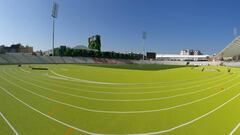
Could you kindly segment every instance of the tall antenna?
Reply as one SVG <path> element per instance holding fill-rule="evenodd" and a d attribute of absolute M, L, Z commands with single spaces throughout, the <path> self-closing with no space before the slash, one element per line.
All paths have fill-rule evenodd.
<path fill-rule="evenodd" d="M 142 33 L 143 47 L 143 59 L 144 61 L 145 48 L 145 41 L 147 37 L 147 32 L 143 31 Z"/>
<path fill-rule="evenodd" d="M 239 28 L 235 27 L 233 29 L 233 35 L 235 39 L 238 35 L 238 29 Z"/>
<path fill-rule="evenodd" d="M 52 33 L 53 31 L 52 36 L 52 56 L 54 56 L 54 51 L 55 37 L 55 19 L 57 18 L 58 10 L 58 4 L 57 3 L 53 1 L 52 14 L 51 14 L 53 22 L 52 26 L 53 24 L 53 29 Z"/>

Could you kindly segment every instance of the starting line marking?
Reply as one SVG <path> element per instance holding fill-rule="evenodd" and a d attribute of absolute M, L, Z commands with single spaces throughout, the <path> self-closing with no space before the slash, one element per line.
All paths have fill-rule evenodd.
<path fill-rule="evenodd" d="M 229 135 L 233 135 L 237 130 L 240 126 L 240 123 L 238 123 L 238 125 L 231 131 Z"/>
<path fill-rule="evenodd" d="M 0 111 L 0 115 L 4 120 L 7 124 L 12 130 L 16 135 L 20 135 L 19 134 L 11 124 L 7 119 L 8 118 L 4 117 L 4 116 Z"/>

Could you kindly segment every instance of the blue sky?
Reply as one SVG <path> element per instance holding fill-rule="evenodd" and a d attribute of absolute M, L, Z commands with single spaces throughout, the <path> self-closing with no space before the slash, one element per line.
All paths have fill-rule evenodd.
<path fill-rule="evenodd" d="M 147 32 L 146 47 L 146 51 L 154 51 L 160 53 L 177 53 L 182 49 L 189 48 L 202 50 L 206 54 L 210 54 L 218 52 L 228 44 L 234 38 L 233 33 L 233 28 L 238 27 L 240 32 L 240 0 L 55 0 L 59 5 L 59 14 L 56 23 L 56 46 L 62 45 L 73 46 L 80 44 L 87 45 L 88 37 L 95 34 L 100 34 L 102 37 L 102 50 L 109 51 L 109 50 L 125 52 L 142 52 L 142 45 L 141 34 L 143 30 Z M 0 44 L 9 45 L 13 43 L 18 43 L 27 44 L 34 47 L 35 50 L 47 50 L 51 48 L 52 23 L 51 14 L 52 0 L 0 0 Z"/>

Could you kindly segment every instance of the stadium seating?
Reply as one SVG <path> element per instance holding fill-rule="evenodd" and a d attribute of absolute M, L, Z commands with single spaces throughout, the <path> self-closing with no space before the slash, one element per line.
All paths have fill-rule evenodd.
<path fill-rule="evenodd" d="M 93 59 L 94 58 L 84 57 L 82 58 L 87 62 L 85 63 L 90 63 L 91 64 L 95 63 Z"/>
<path fill-rule="evenodd" d="M 187 65 L 188 62 L 188 65 L 215 65 L 236 66 L 240 67 L 240 62 L 223 62 L 219 61 L 215 62 L 209 61 L 189 61 L 191 62 L 183 61 L 170 61 L 142 60 L 132 60 L 118 59 L 100 58 L 80 57 L 70 57 L 50 56 L 35 56 L 30 54 L 16 53 L 10 53 L 6 54 L 0 54 L 0 64 L 52 64 L 57 63 L 62 64 L 66 63 L 67 64 L 154 64 L 173 65 Z"/>
<path fill-rule="evenodd" d="M 77 63 L 81 64 L 82 62 L 82 64 L 85 63 L 86 65 L 87 61 L 82 57 L 73 57 L 74 61 Z"/>
<path fill-rule="evenodd" d="M 224 62 L 223 65 L 227 66 L 240 67 L 240 62 Z"/>
<path fill-rule="evenodd" d="M 8 64 L 8 61 L 5 59 L 1 57 L 1 54 L 0 57 L 0 64 Z"/>
<path fill-rule="evenodd" d="M 25 54 L 19 53 L 20 54 L 15 53 L 13 54 L 11 54 L 10 57 L 12 57 L 17 60 L 20 62 L 18 63 L 30 63 L 30 61 L 25 58 L 24 55 Z"/>
<path fill-rule="evenodd" d="M 2 58 L 8 61 L 9 64 L 18 64 L 22 62 L 17 59 L 13 57 L 15 56 L 12 56 L 12 54 L 5 54 L 0 56 L 2 57 Z"/>
<path fill-rule="evenodd" d="M 53 57 L 49 57 L 53 62 L 54 63 L 59 63 L 57 64 L 65 63 L 63 59 L 61 59 L 63 58 L 59 56 L 55 56 Z"/>
<path fill-rule="evenodd" d="M 72 57 L 62 57 L 62 58 L 65 64 L 66 63 L 76 63 Z"/>
<path fill-rule="evenodd" d="M 25 54 L 27 55 L 23 55 L 32 63 L 34 64 L 43 63 L 41 61 L 37 56 L 29 55 Z"/>
<path fill-rule="evenodd" d="M 54 63 L 52 60 L 52 58 L 51 60 L 49 56 L 36 56 L 39 57 L 40 61 L 45 64 L 50 63 Z"/>

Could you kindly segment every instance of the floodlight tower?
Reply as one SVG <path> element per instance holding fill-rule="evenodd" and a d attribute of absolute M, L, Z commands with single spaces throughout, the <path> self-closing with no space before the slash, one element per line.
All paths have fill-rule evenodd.
<path fill-rule="evenodd" d="M 51 17 L 52 16 L 53 29 L 52 32 L 53 32 L 52 35 L 52 56 L 54 56 L 54 51 L 55 37 L 55 19 L 57 18 L 58 10 L 58 4 L 57 3 L 53 1 L 52 13 Z"/>
<path fill-rule="evenodd" d="M 145 41 L 147 37 L 147 34 L 144 30 L 142 33 L 143 47 L 143 60 L 144 60 L 145 46 Z"/>
<path fill-rule="evenodd" d="M 238 35 L 238 29 L 239 28 L 235 27 L 233 29 L 233 35 L 235 39 Z"/>

